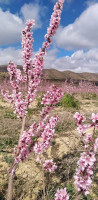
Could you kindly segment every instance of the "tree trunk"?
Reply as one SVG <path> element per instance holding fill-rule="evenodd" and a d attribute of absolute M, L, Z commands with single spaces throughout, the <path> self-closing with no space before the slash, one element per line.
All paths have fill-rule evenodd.
<path fill-rule="evenodd" d="M 14 176 L 15 176 L 12 172 L 13 168 L 15 171 L 18 166 L 18 164 L 14 164 L 13 163 L 12 168 L 9 174 L 8 188 L 7 199 L 8 200 L 12 200 L 13 190 L 13 184 Z M 18 144 L 19 147 L 19 143 L 20 139 L 25 127 L 26 116 L 24 116 L 22 122 L 22 126 L 19 139 Z"/>

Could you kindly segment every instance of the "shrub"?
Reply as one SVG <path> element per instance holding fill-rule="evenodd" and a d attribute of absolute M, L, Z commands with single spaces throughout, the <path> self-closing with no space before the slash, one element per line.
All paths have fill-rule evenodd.
<path fill-rule="evenodd" d="M 79 101 L 69 94 L 64 94 L 62 98 L 58 104 L 58 106 L 67 107 L 79 108 Z"/>

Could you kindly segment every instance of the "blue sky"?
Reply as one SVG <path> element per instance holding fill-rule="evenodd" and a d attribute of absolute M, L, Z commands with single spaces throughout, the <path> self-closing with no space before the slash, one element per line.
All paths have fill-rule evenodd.
<path fill-rule="evenodd" d="M 61 71 L 70 70 L 76 72 L 83 72 L 85 71 L 98 73 L 98 0 L 65 0 L 65 1 L 62 13 L 60 26 L 55 36 L 54 36 L 52 45 L 50 49 L 49 49 L 45 58 L 45 68 L 54 68 Z M 41 46 L 44 39 L 44 35 L 46 34 L 47 28 L 49 25 L 49 20 L 53 11 L 53 7 L 56 1 L 54 0 L 0 0 L 0 65 L 7 64 L 11 60 L 18 64 L 22 64 L 21 43 L 21 31 L 25 26 L 25 21 L 30 18 L 35 19 L 36 24 L 33 30 L 34 42 L 34 53 L 38 51 Z"/>

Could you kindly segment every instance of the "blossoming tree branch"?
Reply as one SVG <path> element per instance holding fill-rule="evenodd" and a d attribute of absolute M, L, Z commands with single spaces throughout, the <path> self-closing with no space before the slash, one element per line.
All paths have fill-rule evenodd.
<path fill-rule="evenodd" d="M 59 1 L 55 4 L 53 13 L 50 20 L 50 25 L 45 36 L 45 40 L 42 45 L 42 47 L 36 55 L 35 55 L 33 61 L 32 58 L 33 46 L 32 44 L 34 40 L 33 39 L 32 35 L 31 30 L 34 25 L 34 20 L 28 20 L 26 23 L 26 27 L 22 32 L 22 45 L 23 68 L 24 74 L 21 73 L 21 72 L 13 62 L 10 62 L 8 66 L 8 71 L 10 75 L 10 83 L 13 89 L 11 95 L 9 91 L 4 91 L 2 90 L 1 92 L 7 102 L 10 103 L 14 111 L 14 112 L 21 121 L 22 122 L 22 126 L 21 130 L 18 144 L 14 152 L 15 157 L 14 162 L 9 172 L 8 194 L 7 198 L 8 200 L 12 200 L 13 182 L 14 174 L 19 162 L 21 161 L 25 161 L 28 157 L 29 154 L 33 151 L 34 151 L 38 154 L 42 153 L 43 151 L 49 147 L 50 141 L 53 136 L 54 132 L 54 129 L 58 120 L 58 117 L 56 116 L 49 118 L 49 114 L 59 100 L 62 96 L 62 91 L 55 86 L 53 85 L 46 94 L 43 98 L 42 102 L 45 106 L 41 113 L 41 120 L 38 124 L 34 123 L 32 124 L 28 130 L 25 130 L 25 123 L 29 105 L 31 104 L 36 96 L 36 94 L 38 90 L 38 85 L 40 84 L 41 76 L 44 65 L 44 60 L 43 58 L 46 53 L 47 49 L 49 48 L 51 43 L 51 39 L 56 32 L 56 31 L 59 26 L 61 13 L 63 6 L 64 0 L 57 0 Z M 20 88 L 20 83 L 26 83 L 27 87 L 27 91 L 26 92 L 25 97 Z M 49 161 L 45 162 L 43 166 L 45 169 L 45 167 Z M 38 139 L 41 137 L 43 139 L 42 142 Z M 53 164 L 52 169 L 56 167 Z M 52 166 L 52 160 L 51 162 L 50 160 L 51 164 Z"/>

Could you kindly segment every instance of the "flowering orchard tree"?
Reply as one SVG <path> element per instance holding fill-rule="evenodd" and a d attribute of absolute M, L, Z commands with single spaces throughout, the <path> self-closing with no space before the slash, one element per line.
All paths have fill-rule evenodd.
<path fill-rule="evenodd" d="M 96 162 L 97 161 L 95 156 L 97 152 L 98 146 L 98 138 L 96 138 L 95 132 L 98 127 L 98 113 L 96 114 L 92 113 L 92 120 L 91 124 L 87 125 L 88 124 L 84 124 L 86 119 L 86 118 L 77 112 L 74 116 L 75 120 L 76 118 L 78 128 L 77 129 L 80 134 L 81 134 L 81 138 L 84 144 L 84 151 L 85 152 L 81 153 L 79 161 L 77 163 L 77 167 L 75 177 L 74 175 L 75 182 L 74 182 L 77 189 L 80 193 L 84 193 L 85 195 L 89 194 L 90 188 L 92 181 L 91 177 L 93 174 L 93 172 Z M 90 127 L 93 127 L 93 131 L 92 134 L 88 133 L 86 133 L 87 131 Z"/>
<path fill-rule="evenodd" d="M 26 23 L 26 28 L 22 32 L 22 46 L 23 52 L 22 50 L 23 64 L 23 75 L 21 72 L 13 62 L 10 62 L 8 66 L 8 71 L 10 75 L 10 83 L 13 89 L 11 94 L 7 91 L 2 90 L 1 92 L 7 102 L 10 103 L 14 111 L 14 112 L 21 121 L 22 122 L 22 126 L 21 130 L 18 144 L 14 152 L 15 157 L 14 162 L 9 172 L 8 195 L 7 200 L 12 200 L 13 178 L 17 167 L 19 162 L 27 159 L 29 154 L 33 151 L 38 155 L 42 154 L 44 150 L 48 148 L 51 140 L 54 134 L 55 127 L 58 121 L 58 117 L 56 116 L 49 118 L 49 113 L 59 101 L 62 96 L 62 91 L 53 85 L 42 99 L 42 102 L 45 106 L 41 113 L 41 121 L 38 123 L 34 123 L 30 126 L 28 130 L 25 130 L 26 115 L 27 115 L 29 105 L 31 104 L 36 96 L 38 89 L 38 85 L 40 84 L 41 76 L 44 65 L 44 60 L 43 58 L 46 53 L 47 49 L 49 48 L 51 43 L 51 39 L 56 32 L 56 31 L 59 26 L 61 13 L 63 6 L 64 0 L 58 0 L 54 7 L 54 10 L 50 20 L 50 25 L 45 36 L 45 40 L 42 45 L 42 47 L 36 55 L 32 61 L 33 44 L 32 46 L 33 39 L 31 30 L 34 25 L 34 20 L 28 20 Z M 43 169 L 53 171 L 57 167 L 51 160 L 45 161 L 44 159 L 43 164 Z M 25 98 L 20 86 L 21 83 L 26 83 L 27 87 Z M 44 200 L 45 198 L 45 192 L 44 194 Z"/>
<path fill-rule="evenodd" d="M 74 116 L 75 120 L 76 118 L 77 126 L 78 126 L 77 129 L 80 135 L 80 137 L 84 145 L 84 152 L 80 154 L 80 158 L 78 162 L 77 161 L 77 166 L 76 171 L 74 177 L 74 184 L 78 193 L 75 199 L 75 200 L 79 200 L 81 197 L 81 195 L 87 196 L 90 192 L 90 189 L 91 185 L 95 166 L 97 162 L 98 156 L 97 152 L 98 150 L 98 137 L 96 137 L 96 129 L 98 129 L 98 113 L 96 114 L 92 113 L 91 120 L 92 120 L 90 124 L 87 124 L 85 123 L 86 119 L 83 115 L 77 112 L 76 112 Z M 62 189 L 58 189 L 55 195 L 55 200 L 68 200 L 69 198 L 69 194 L 67 194 L 66 188 Z M 91 127 L 92 129 L 92 133 L 90 133 L 88 132 Z"/>

